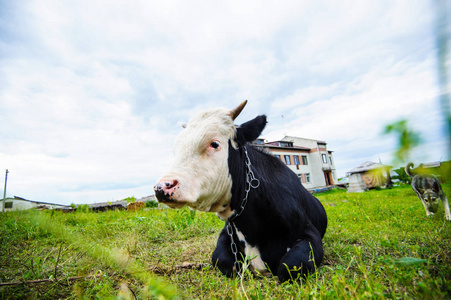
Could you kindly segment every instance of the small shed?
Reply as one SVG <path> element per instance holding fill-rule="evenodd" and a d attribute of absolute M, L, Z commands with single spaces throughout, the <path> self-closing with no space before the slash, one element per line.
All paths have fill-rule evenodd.
<path fill-rule="evenodd" d="M 360 173 L 354 173 L 349 175 L 349 179 L 348 192 L 363 192 L 367 190 L 369 190 L 368 189 L 364 183 L 363 184 L 362 178 Z"/>
<path fill-rule="evenodd" d="M 348 172 L 349 178 L 349 185 L 348 192 L 360 192 L 377 187 L 385 187 L 392 182 L 389 174 L 391 166 L 385 165 L 381 163 L 377 163 L 369 161 L 367 161 L 362 164 L 354 168 Z"/>
<path fill-rule="evenodd" d="M 127 205 L 127 201 L 123 200 L 119 200 L 119 201 L 108 202 L 104 202 L 88 204 L 88 205 L 92 210 L 96 212 L 100 211 L 117 210 L 115 209 L 122 210 L 126 209 Z M 79 206 L 81 205 L 77 205 L 77 207 Z"/>
<path fill-rule="evenodd" d="M 4 205 L 4 211 L 9 211 L 24 210 L 33 208 L 38 209 L 54 209 L 59 208 L 59 209 L 71 207 L 70 206 L 52 203 L 37 201 L 30 200 L 22 198 L 23 197 L 14 196 L 13 198 L 7 197 L 9 198 L 1 199 L 0 201 L 3 201 L 2 205 Z"/>

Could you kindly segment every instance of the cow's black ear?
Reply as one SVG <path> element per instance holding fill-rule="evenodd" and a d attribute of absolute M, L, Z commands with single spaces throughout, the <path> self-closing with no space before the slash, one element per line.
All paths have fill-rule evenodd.
<path fill-rule="evenodd" d="M 266 115 L 261 115 L 249 121 L 244 123 L 237 128 L 237 140 L 242 143 L 251 142 L 257 139 L 260 135 L 265 127 L 267 122 L 266 119 Z"/>

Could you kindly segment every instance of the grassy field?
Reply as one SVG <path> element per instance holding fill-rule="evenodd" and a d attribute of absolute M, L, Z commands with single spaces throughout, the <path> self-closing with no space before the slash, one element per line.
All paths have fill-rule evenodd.
<path fill-rule="evenodd" d="M 317 195 L 326 208 L 329 220 L 329 226 L 324 239 L 325 259 L 317 272 L 301 282 L 280 284 L 276 278 L 259 278 L 247 273 L 243 279 L 228 279 L 210 266 L 210 257 L 223 224 L 215 215 L 188 210 L 151 209 L 134 212 L 125 211 L 64 213 L 49 211 L 35 211 L 13 212 L 0 214 L 0 298 L 5 299 L 54 299 L 58 298 L 97 299 L 133 299 L 158 298 L 209 299 L 213 298 L 240 299 L 445 299 L 451 299 L 451 222 L 445 222 L 442 204 L 434 217 L 427 218 L 423 207 L 409 185 L 391 189 L 352 194 L 337 190 Z M 444 186 L 446 193 L 451 196 L 451 187 Z"/>

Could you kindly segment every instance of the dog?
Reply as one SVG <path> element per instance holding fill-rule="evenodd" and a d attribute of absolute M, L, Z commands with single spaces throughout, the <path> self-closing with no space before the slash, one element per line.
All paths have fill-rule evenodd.
<path fill-rule="evenodd" d="M 413 175 L 410 168 L 413 167 L 413 163 L 409 163 L 405 168 L 406 173 L 411 177 L 412 181 L 411 185 L 413 189 L 416 193 L 418 197 L 422 202 L 426 211 L 427 216 L 432 216 L 436 213 L 438 209 L 438 205 L 441 199 L 444 207 L 446 220 L 451 221 L 450 210 L 448 200 L 444 193 L 442 189 L 439 180 L 433 175 L 425 174 L 421 174 Z"/>

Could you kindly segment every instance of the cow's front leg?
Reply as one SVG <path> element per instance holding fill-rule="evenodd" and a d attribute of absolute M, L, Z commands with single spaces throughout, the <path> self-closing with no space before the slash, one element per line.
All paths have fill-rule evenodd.
<path fill-rule="evenodd" d="M 281 259 L 279 265 L 277 274 L 281 282 L 291 280 L 293 281 L 315 271 L 316 267 L 320 265 L 323 259 L 323 248 L 320 236 L 312 238 L 297 241 Z"/>
<path fill-rule="evenodd" d="M 231 241 L 229 236 L 227 233 L 226 227 L 221 231 L 221 232 L 217 242 L 216 248 L 212 255 L 212 265 L 218 268 L 222 273 L 228 277 L 233 277 L 235 270 L 234 269 L 235 257 L 231 249 Z M 237 255 L 240 257 L 240 254 Z"/>

